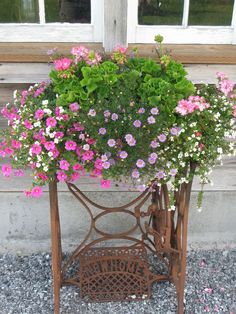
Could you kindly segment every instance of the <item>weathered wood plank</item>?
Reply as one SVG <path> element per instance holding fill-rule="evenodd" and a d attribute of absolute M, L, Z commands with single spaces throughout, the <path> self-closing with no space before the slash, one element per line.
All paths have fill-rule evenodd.
<path fill-rule="evenodd" d="M 49 58 L 47 54 L 47 50 L 57 47 L 59 52 L 63 54 L 68 54 L 71 48 L 75 46 L 84 45 L 92 49 L 103 51 L 102 44 L 100 43 L 0 43 L 0 62 L 48 62 Z M 170 51 L 173 58 L 181 62 L 186 63 L 211 64 L 236 64 L 236 45 L 185 45 L 169 44 L 164 46 Z M 145 56 L 156 57 L 155 45 L 151 44 L 130 44 L 129 47 L 130 52 L 135 47 L 137 47 L 140 55 Z"/>
<path fill-rule="evenodd" d="M 34 64 L 36 63 L 3 63 L 0 67 L 0 77 L 2 85 L 7 84 L 31 83 L 35 83 L 41 81 L 47 80 L 50 69 L 50 65 L 43 63 Z M 229 78 L 236 83 L 236 65 L 231 65 L 227 64 L 223 65 L 219 64 L 220 65 L 190 64 L 185 65 L 188 74 L 189 79 L 196 83 L 202 83 L 200 82 L 209 83 L 216 83 L 216 77 L 215 75 L 217 71 L 225 72 Z"/>
<path fill-rule="evenodd" d="M 104 5 L 104 40 L 103 45 L 106 51 L 110 51 L 118 44 L 123 46 L 127 46 L 127 0 L 119 0 L 121 1 L 113 0 L 105 0 Z"/>
<path fill-rule="evenodd" d="M 84 45 L 89 48 L 101 51 L 103 51 L 102 44 L 96 43 L 83 43 L 76 43 L 0 43 L 0 62 L 49 62 L 49 57 L 47 54 L 48 50 L 55 48 L 58 48 L 58 52 L 61 54 L 69 54 L 72 47 Z"/>
<path fill-rule="evenodd" d="M 166 48 L 168 52 L 174 59 L 179 61 L 183 63 L 211 64 L 236 64 L 236 45 L 201 45 L 193 44 L 189 45 L 175 44 L 164 44 L 164 48 Z M 142 55 L 154 58 L 157 57 L 155 46 L 151 44 L 133 44 L 128 46 L 131 51 L 135 46 L 142 57 Z"/>

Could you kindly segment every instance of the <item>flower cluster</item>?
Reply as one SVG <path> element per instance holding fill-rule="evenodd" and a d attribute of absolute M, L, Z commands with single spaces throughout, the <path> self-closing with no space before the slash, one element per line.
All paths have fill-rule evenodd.
<path fill-rule="evenodd" d="M 102 188 L 110 187 L 110 179 L 132 181 L 141 191 L 152 184 L 162 185 L 168 183 L 173 191 L 181 184 L 191 179 L 191 172 L 186 170 L 192 162 L 198 165 L 197 172 L 204 182 L 210 169 L 223 154 L 233 152 L 233 144 L 225 140 L 225 136 L 232 136 L 234 120 L 236 113 L 235 95 L 232 82 L 228 80 L 224 74 L 218 73 L 219 82 L 218 86 L 201 85 L 197 90 L 186 77 L 186 73 L 182 65 L 165 55 L 160 57 L 160 62 L 135 56 L 128 57 L 125 49 L 117 45 L 110 57 L 101 55 L 82 46 L 72 48 L 70 56 L 53 60 L 53 67 L 50 74 L 51 82 L 38 84 L 25 91 L 15 93 L 14 104 L 5 106 L 2 110 L 3 115 L 8 121 L 9 127 L 5 130 L 0 147 L 0 157 L 11 157 L 11 163 L 7 163 L 2 166 L 2 174 L 7 177 L 12 173 L 17 176 L 23 175 L 25 168 L 31 167 L 34 177 L 33 186 L 25 195 L 39 197 L 42 193 L 41 187 L 57 176 L 58 181 L 64 182 L 77 180 L 87 172 L 93 177 L 99 177 Z"/>

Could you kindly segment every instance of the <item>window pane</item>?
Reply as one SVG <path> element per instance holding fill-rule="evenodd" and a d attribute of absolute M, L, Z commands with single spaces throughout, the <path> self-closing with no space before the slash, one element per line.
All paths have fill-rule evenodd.
<path fill-rule="evenodd" d="M 138 17 L 138 23 L 145 25 L 182 25 L 183 7 L 184 0 L 139 0 Z"/>
<path fill-rule="evenodd" d="M 233 10 L 233 6 L 234 0 L 190 0 L 189 25 L 216 25 L 227 26 L 231 25 L 232 14 Z"/>
<path fill-rule="evenodd" d="M 0 23 L 35 23 L 39 22 L 38 1 L 36 0 L 0 0 Z"/>
<path fill-rule="evenodd" d="M 91 5 L 90 0 L 45 0 L 46 22 L 60 22 L 81 23 L 91 23 Z"/>

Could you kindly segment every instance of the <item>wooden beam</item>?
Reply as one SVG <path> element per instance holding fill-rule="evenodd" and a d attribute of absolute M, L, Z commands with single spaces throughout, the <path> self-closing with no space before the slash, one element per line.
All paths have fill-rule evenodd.
<path fill-rule="evenodd" d="M 84 45 L 89 48 L 102 52 L 104 51 L 101 43 L 25 43 L 0 43 L 0 62 L 49 62 L 49 57 L 47 51 L 57 46 L 59 52 L 63 54 L 69 54 L 71 48 L 77 46 Z M 236 64 L 236 45 L 184 45 L 170 44 L 168 45 L 164 45 L 170 52 L 173 58 L 183 63 L 212 64 Z M 129 49 L 130 51 L 137 46 L 140 56 L 156 58 L 156 53 L 154 44 L 130 44 Z"/>
<path fill-rule="evenodd" d="M 105 51 L 110 51 L 118 44 L 126 47 L 127 45 L 127 0 L 105 0 L 104 5 L 104 39 L 103 46 L 105 49 Z"/>

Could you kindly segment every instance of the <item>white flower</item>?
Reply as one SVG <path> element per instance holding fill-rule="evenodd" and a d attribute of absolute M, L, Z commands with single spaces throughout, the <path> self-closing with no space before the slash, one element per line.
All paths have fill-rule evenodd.
<path fill-rule="evenodd" d="M 59 143 L 59 139 L 55 138 L 54 141 L 55 144 L 58 144 Z"/>
<path fill-rule="evenodd" d="M 53 152 L 49 151 L 51 152 L 48 152 L 48 156 L 51 157 L 53 156 Z"/>
<path fill-rule="evenodd" d="M 217 153 L 222 154 L 223 152 L 222 148 L 218 147 L 220 148 L 217 148 Z"/>
<path fill-rule="evenodd" d="M 42 105 L 46 105 L 44 106 L 48 105 L 49 101 L 47 100 L 43 100 L 42 103 Z"/>
<path fill-rule="evenodd" d="M 43 160 L 42 159 L 40 155 L 37 155 L 37 160 L 39 161 Z"/>
<path fill-rule="evenodd" d="M 55 132 L 51 133 L 49 135 L 50 138 L 54 138 L 55 136 Z"/>
<path fill-rule="evenodd" d="M 90 149 L 90 145 L 89 144 L 85 144 L 84 146 L 83 144 L 83 150 L 88 151 Z"/>
<path fill-rule="evenodd" d="M 42 122 L 38 121 L 33 124 L 35 128 L 36 127 L 40 127 L 41 125 L 41 123 Z"/>
<path fill-rule="evenodd" d="M 42 168 L 44 169 L 43 170 L 46 172 L 48 171 L 48 167 L 46 166 Z"/>
<path fill-rule="evenodd" d="M 46 114 L 51 115 L 52 111 L 50 109 L 46 108 L 43 109 L 43 110 Z"/>
<path fill-rule="evenodd" d="M 41 167 L 41 163 L 37 162 L 36 165 L 37 168 L 40 168 Z"/>
<path fill-rule="evenodd" d="M 14 90 L 13 94 L 13 98 L 16 99 L 17 94 L 17 90 Z"/>

